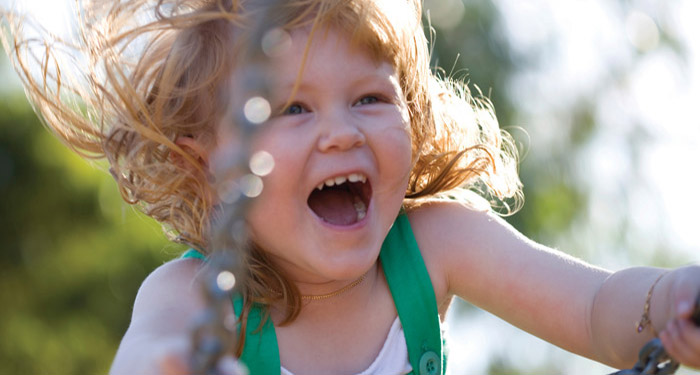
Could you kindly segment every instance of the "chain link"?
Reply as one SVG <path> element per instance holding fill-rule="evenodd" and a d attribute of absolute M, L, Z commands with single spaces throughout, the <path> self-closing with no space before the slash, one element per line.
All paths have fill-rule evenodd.
<path fill-rule="evenodd" d="M 610 374 L 613 375 L 651 375 L 656 374 L 663 375 L 674 374 L 679 367 L 679 363 L 671 358 L 666 352 L 659 338 L 655 338 L 650 341 L 640 350 L 639 359 L 632 369 L 626 369 Z"/>
<path fill-rule="evenodd" d="M 200 278 L 207 308 L 195 320 L 191 336 L 192 349 L 191 366 L 194 375 L 223 375 L 220 360 L 227 355 L 232 355 L 236 340 L 237 318 L 231 313 L 232 295 L 243 282 L 241 254 L 249 253 L 249 240 L 245 218 L 252 201 L 262 190 L 262 180 L 251 171 L 250 162 L 252 141 L 269 114 L 249 114 L 241 104 L 228 116 L 230 125 L 236 139 L 230 139 L 228 145 L 224 139 L 220 141 L 229 154 L 214 163 L 214 181 L 218 192 L 226 196 L 221 212 L 222 217 L 216 220 L 211 243 L 214 251 L 208 256 L 207 263 Z M 256 0 L 255 5 L 261 9 L 251 30 L 249 47 L 244 53 L 244 62 L 238 72 L 242 78 L 244 103 L 249 103 L 253 99 L 269 104 L 264 98 L 268 97 L 269 83 L 265 72 L 268 59 L 263 50 L 262 40 L 270 30 L 274 29 L 275 24 L 271 22 L 274 10 L 282 0 Z M 224 375 L 242 375 L 246 372 L 244 368 L 237 367 Z"/>
<path fill-rule="evenodd" d="M 219 361 L 222 357 L 229 353 L 235 344 L 235 316 L 227 312 L 231 303 L 230 295 L 233 283 L 223 284 L 221 275 L 233 275 L 236 267 L 235 258 L 230 252 L 221 251 L 209 257 L 207 266 L 201 280 L 207 307 L 196 319 L 192 333 L 192 355 L 190 365 L 194 375 L 220 375 Z M 226 375 L 243 375 L 238 373 Z"/>

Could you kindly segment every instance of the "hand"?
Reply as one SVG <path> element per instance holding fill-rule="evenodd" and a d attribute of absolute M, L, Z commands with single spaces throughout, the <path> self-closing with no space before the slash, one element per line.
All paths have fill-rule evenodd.
<path fill-rule="evenodd" d="M 193 371 L 190 360 L 192 355 L 190 338 L 186 336 L 179 336 L 149 340 L 141 338 L 129 338 L 120 348 L 110 371 L 110 375 L 128 375 L 137 374 L 160 375 L 199 375 Z M 247 369 L 230 354 L 221 358 L 218 363 L 215 374 L 220 375 L 248 375 Z"/>
<path fill-rule="evenodd" d="M 673 314 L 666 326 L 660 334 L 660 338 L 668 354 L 683 365 L 700 369 L 700 267 L 695 266 L 680 269 L 673 272 L 677 274 L 671 288 L 671 300 L 673 304 Z"/>

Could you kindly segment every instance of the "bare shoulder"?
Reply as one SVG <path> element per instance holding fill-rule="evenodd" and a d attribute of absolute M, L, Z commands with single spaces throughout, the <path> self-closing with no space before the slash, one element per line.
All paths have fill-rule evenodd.
<path fill-rule="evenodd" d="M 423 203 L 407 212 L 414 234 L 431 277 L 438 301 L 451 298 L 455 292 L 451 287 L 451 272 L 463 270 L 474 265 L 483 245 L 483 236 L 491 235 L 500 231 L 509 232 L 510 228 L 503 220 L 489 210 L 464 204 L 456 201 L 436 200 Z"/>
<path fill-rule="evenodd" d="M 474 224 L 480 222 L 487 222 L 501 219 L 487 207 L 477 206 L 473 206 L 462 202 L 442 199 L 437 199 L 424 202 L 415 208 L 410 209 L 408 213 L 411 223 L 420 227 L 428 227 L 434 230 L 432 226 L 439 227 L 443 227 L 447 225 L 450 227 L 458 226 L 462 227 L 466 224 Z"/>
<path fill-rule="evenodd" d="M 408 214 L 414 232 L 419 243 L 429 257 L 449 255 L 454 251 L 462 251 L 481 246 L 486 236 L 503 232 L 526 239 L 516 231 L 500 217 L 489 210 L 477 208 L 456 201 L 436 200 L 427 202 L 414 209 L 410 210 Z"/>
<path fill-rule="evenodd" d="M 177 259 L 164 264 L 152 272 L 143 282 L 137 294 L 134 304 L 131 322 L 123 341 L 146 336 L 158 336 L 164 334 L 172 334 L 183 333 L 189 327 L 194 316 L 201 311 L 205 304 L 199 285 L 196 281 L 197 275 L 202 270 L 202 261 L 195 259 Z"/>
<path fill-rule="evenodd" d="M 484 291 L 490 289 L 486 284 L 495 271 L 511 265 L 518 265 L 521 259 L 549 249 L 530 240 L 515 229 L 503 219 L 485 206 L 481 207 L 455 201 L 438 200 L 425 203 L 408 213 L 415 236 L 431 276 L 438 300 L 456 295 L 469 300 L 479 300 Z"/>
<path fill-rule="evenodd" d="M 143 282 L 137 294 L 134 304 L 134 315 L 148 312 L 149 310 L 166 309 L 173 305 L 181 305 L 188 302 L 196 302 L 196 296 L 200 294 L 195 282 L 197 274 L 201 271 L 202 265 L 202 261 L 195 259 L 177 259 L 166 263 L 155 269 Z"/>

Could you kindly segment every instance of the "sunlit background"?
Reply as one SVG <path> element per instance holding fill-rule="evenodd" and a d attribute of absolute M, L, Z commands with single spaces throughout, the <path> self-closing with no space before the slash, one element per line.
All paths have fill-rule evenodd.
<path fill-rule="evenodd" d="M 661 1 L 563 0 L 428 0 L 426 16 L 436 31 L 434 61 L 450 75 L 467 79 L 493 100 L 501 123 L 517 139 L 522 152 L 521 175 L 525 185 L 525 207 L 509 221 L 528 236 L 611 270 L 636 265 L 678 266 L 700 261 L 700 239 L 697 227 L 700 202 L 695 193 L 700 186 L 700 63 L 700 2 L 692 0 Z M 135 291 L 147 273 L 184 249 L 166 242 L 158 227 L 121 202 L 113 182 L 99 165 L 91 165 L 70 154 L 38 124 L 23 96 L 17 80 L 3 55 L 0 96 L 0 190 L 2 197 L 0 228 L 5 244 L 0 260 L 0 372 L 20 374 L 81 374 L 106 373 L 120 337 L 126 328 Z M 458 304 L 449 317 L 451 344 L 450 363 L 455 374 L 517 373 L 564 374 L 605 374 L 612 369 L 566 353 L 462 302 Z M 61 1 L 23 0 L 15 5 L 33 14 L 42 25 L 58 34 L 70 35 L 70 5 Z"/>

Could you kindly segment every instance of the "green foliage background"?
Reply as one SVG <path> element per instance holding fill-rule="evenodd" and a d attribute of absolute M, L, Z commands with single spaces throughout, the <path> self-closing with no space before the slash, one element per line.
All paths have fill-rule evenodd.
<path fill-rule="evenodd" d="M 0 194 L 1 198 L 0 235 L 3 239 L 3 250 L 0 257 L 0 374 L 91 374 L 106 373 L 120 338 L 126 329 L 130 318 L 130 309 L 136 290 L 147 273 L 177 252 L 177 248 L 165 242 L 158 226 L 123 203 L 110 176 L 97 164 L 91 165 L 70 152 L 42 127 L 22 94 L 16 92 L 3 95 L 0 104 Z"/>
<path fill-rule="evenodd" d="M 0 93 L 0 236 L 4 241 L 0 255 L 0 374 L 105 374 L 108 369 L 120 339 L 128 325 L 132 303 L 139 285 L 149 272 L 162 263 L 177 256 L 184 248 L 167 242 L 158 225 L 122 202 L 111 178 L 99 162 L 86 162 L 70 152 L 43 128 L 20 91 L 6 89 Z M 512 126 L 519 125 L 527 132 L 528 124 L 515 124 L 518 106 L 506 96 L 506 80 L 525 62 L 517 59 L 499 29 L 499 12 L 491 1 L 464 1 L 466 10 L 461 21 L 449 30 L 438 30 L 435 39 L 434 63 L 442 67 L 448 75 L 466 79 L 483 90 L 493 100 L 501 125 L 512 130 L 526 157 L 521 166 L 521 177 L 525 184 L 526 206 L 516 215 L 507 219 L 530 238 L 549 244 L 554 243 L 580 219 L 588 200 L 587 192 L 571 178 L 572 158 L 590 138 L 596 127 L 589 101 L 571 109 L 575 120 L 570 128 L 562 129 L 559 148 L 547 150 L 530 150 L 527 137 Z M 491 373 L 534 372 L 557 373 L 557 363 L 544 363 L 535 368 L 520 368 L 500 355 L 492 360 Z M 539 162 L 541 153 L 547 153 L 545 165 Z M 3 54 L 0 68 L 7 68 L 7 60 Z M 463 313 L 469 316 L 468 306 Z"/>

